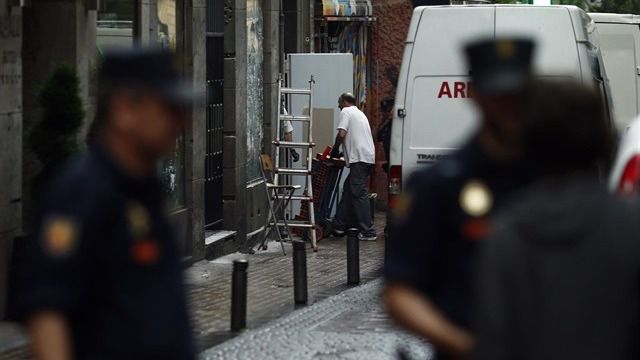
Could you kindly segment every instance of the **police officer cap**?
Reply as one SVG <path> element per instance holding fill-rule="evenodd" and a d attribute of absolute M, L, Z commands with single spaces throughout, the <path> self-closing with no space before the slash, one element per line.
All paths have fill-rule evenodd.
<path fill-rule="evenodd" d="M 122 88 L 130 88 L 151 91 L 160 96 L 169 103 L 180 106 L 192 104 L 197 98 L 192 86 L 181 76 L 176 67 L 174 54 L 166 50 L 151 48 L 134 48 L 125 50 L 113 50 L 105 54 L 101 66 L 99 76 L 99 83 L 111 89 Z"/>
<path fill-rule="evenodd" d="M 500 38 L 498 39 L 489 39 L 472 42 L 466 45 L 465 51 L 471 76 L 477 92 L 484 95 L 502 95 L 521 91 L 530 78 L 532 71 L 532 56 L 536 45 L 531 39 L 523 38 Z"/>

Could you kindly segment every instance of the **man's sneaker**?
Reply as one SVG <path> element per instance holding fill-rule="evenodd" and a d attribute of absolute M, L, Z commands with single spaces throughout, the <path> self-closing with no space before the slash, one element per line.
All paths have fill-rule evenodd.
<path fill-rule="evenodd" d="M 368 235 L 359 234 L 358 237 L 359 240 L 362 241 L 375 241 L 377 240 L 377 236 L 376 234 Z"/>
<path fill-rule="evenodd" d="M 341 237 L 345 235 L 345 230 L 339 229 L 335 228 L 337 229 L 333 229 L 333 235 L 338 236 L 336 237 Z"/>

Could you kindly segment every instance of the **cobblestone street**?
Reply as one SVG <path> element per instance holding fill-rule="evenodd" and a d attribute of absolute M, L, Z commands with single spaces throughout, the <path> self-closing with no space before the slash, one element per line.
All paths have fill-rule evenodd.
<path fill-rule="evenodd" d="M 379 296 L 383 280 L 377 279 L 364 285 L 346 291 L 317 303 L 312 306 L 294 312 L 287 316 L 269 323 L 259 329 L 246 331 L 242 335 L 204 352 L 200 357 L 207 360 L 224 359 L 365 359 L 369 360 L 384 359 L 397 359 L 397 351 L 401 347 L 410 359 L 431 359 L 431 350 L 429 345 L 410 335 L 399 330 L 391 324 L 381 307 Z"/>
<path fill-rule="evenodd" d="M 249 259 L 247 319 L 248 328 L 255 328 L 294 310 L 292 256 L 291 244 L 284 244 L 287 255 L 283 257 L 279 243 L 271 242 L 267 251 L 257 251 L 254 255 L 234 254 L 209 262 L 205 261 L 196 264 L 187 270 L 187 283 L 196 335 L 200 340 L 200 348 L 205 349 L 232 336 L 229 332 L 230 316 L 230 302 L 232 261 L 237 258 Z M 309 305 L 348 288 L 346 284 L 346 238 L 330 238 L 320 241 L 318 253 L 307 248 Z M 364 281 L 377 278 L 383 265 L 384 249 L 384 240 L 382 236 L 376 242 L 360 242 L 360 269 Z M 378 234 L 383 234 L 384 214 L 379 213 L 376 220 Z"/>

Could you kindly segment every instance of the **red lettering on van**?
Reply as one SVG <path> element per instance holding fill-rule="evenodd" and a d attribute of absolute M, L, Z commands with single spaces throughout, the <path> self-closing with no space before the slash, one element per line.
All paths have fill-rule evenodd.
<path fill-rule="evenodd" d="M 448 82 L 444 81 L 441 86 L 439 91 L 438 98 L 443 98 L 441 97 L 446 96 L 449 98 L 453 97 L 452 96 L 450 88 Z"/>
<path fill-rule="evenodd" d="M 446 81 L 442 82 L 442 83 L 438 93 L 438 98 L 444 98 L 442 97 L 451 98 L 473 98 L 473 86 L 471 82 L 467 82 L 457 81 L 453 82 L 452 86 Z"/>
<path fill-rule="evenodd" d="M 454 98 L 458 98 L 458 97 L 462 98 L 466 98 L 465 93 L 466 84 L 463 82 L 454 82 Z"/>

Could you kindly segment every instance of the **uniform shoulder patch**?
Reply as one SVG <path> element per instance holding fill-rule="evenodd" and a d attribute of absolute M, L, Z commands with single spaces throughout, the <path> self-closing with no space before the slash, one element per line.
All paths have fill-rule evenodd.
<path fill-rule="evenodd" d="M 516 46 L 514 42 L 512 41 L 506 40 L 502 40 L 504 41 L 499 41 L 495 43 L 496 48 L 496 52 L 499 58 L 504 59 L 511 59 L 515 56 L 516 52 Z"/>
<path fill-rule="evenodd" d="M 131 255 L 134 262 L 140 265 L 150 265 L 155 263 L 159 260 L 161 253 L 159 245 L 156 240 L 147 239 L 143 239 L 145 240 L 136 241 L 133 245 L 131 249 Z"/>
<path fill-rule="evenodd" d="M 60 257 L 68 255 L 74 251 L 77 245 L 79 234 L 79 226 L 77 221 L 70 216 L 58 215 L 54 215 L 45 220 L 43 229 L 42 238 L 44 248 L 49 255 L 55 257 Z"/>

